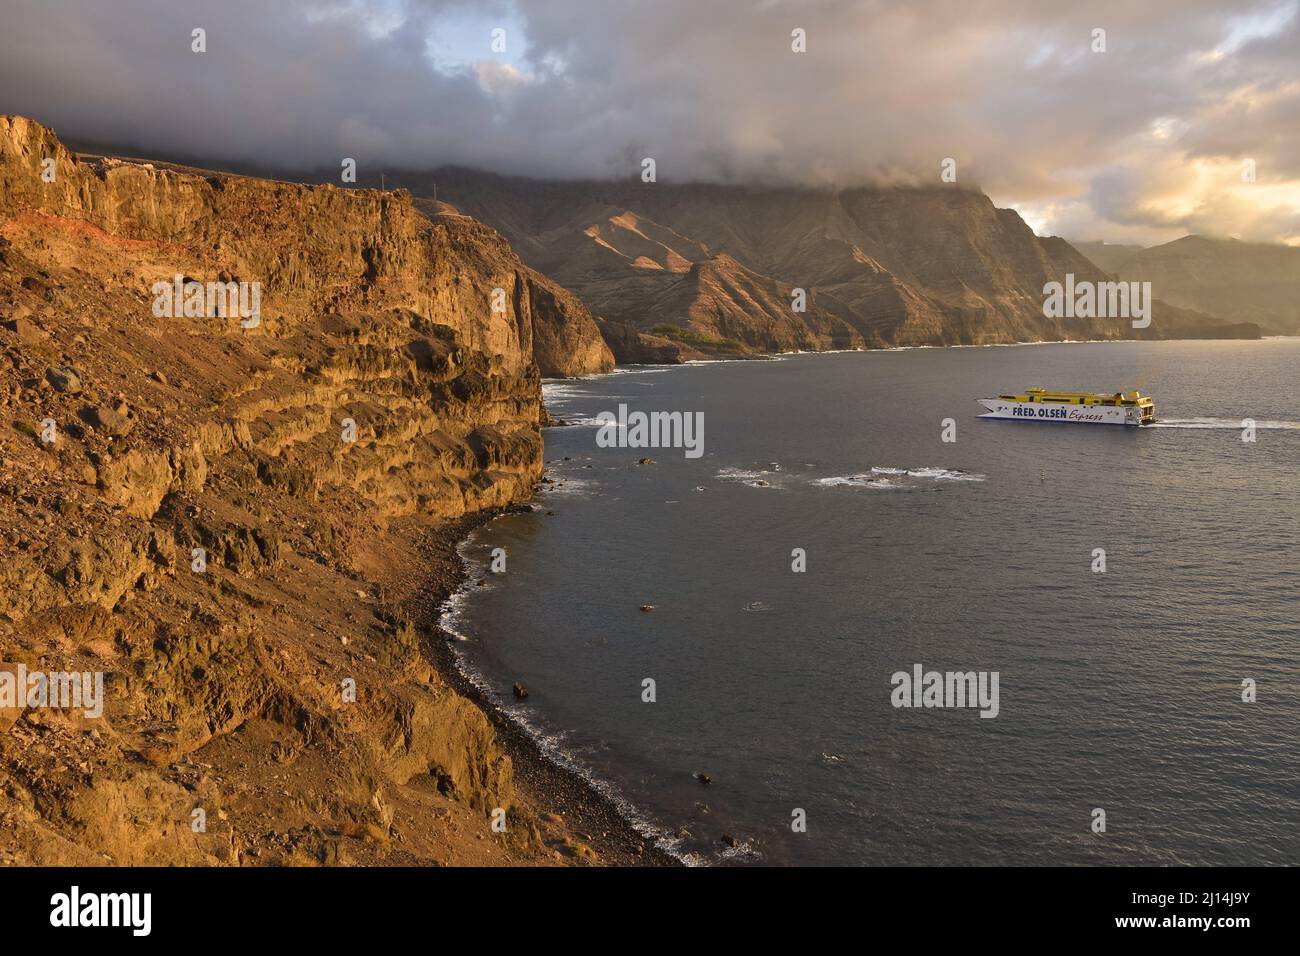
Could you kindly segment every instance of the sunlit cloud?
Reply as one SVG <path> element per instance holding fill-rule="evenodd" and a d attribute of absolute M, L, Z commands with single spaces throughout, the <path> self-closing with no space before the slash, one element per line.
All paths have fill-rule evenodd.
<path fill-rule="evenodd" d="M 1300 19 L 1296 0 L 1109 0 L 1075 8 L 1012 0 L 928 0 L 913 4 L 741 2 L 585 0 L 232 0 L 200 7 L 134 0 L 116 2 L 8 0 L 0 40 L 0 111 L 30 114 L 74 137 L 234 162 L 298 169 L 332 166 L 345 154 L 364 164 L 426 168 L 455 163 L 544 178 L 634 176 L 642 156 L 654 155 L 661 180 L 827 185 L 936 182 L 941 159 L 956 158 L 960 184 L 984 188 L 997 203 L 1018 209 L 1037 232 L 1153 244 L 1192 231 L 1290 243 L 1300 234 Z M 187 46 L 196 15 L 204 20 L 214 52 L 199 60 Z M 789 33 L 806 30 L 807 53 L 792 52 Z M 1240 178 L 1244 162 L 1253 163 L 1254 182 Z M 1106 30 L 1104 52 L 1093 41 L 1097 28 Z"/>

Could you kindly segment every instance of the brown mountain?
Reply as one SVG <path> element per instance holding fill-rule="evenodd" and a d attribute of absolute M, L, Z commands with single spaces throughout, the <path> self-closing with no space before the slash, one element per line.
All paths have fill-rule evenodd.
<path fill-rule="evenodd" d="M 848 322 L 834 314 L 815 293 L 802 314 L 791 311 L 791 285 L 750 270 L 726 253 L 695 262 L 677 280 L 667 283 L 646 301 L 642 322 L 661 334 L 682 326 L 703 342 L 733 343 L 764 352 L 861 347 L 865 343 L 860 333 Z"/>
<path fill-rule="evenodd" d="M 1150 329 L 1136 333 L 1128 319 L 1047 319 L 1043 313 L 1043 286 L 1072 272 L 1077 280 L 1106 281 L 1108 276 L 1062 239 L 1037 237 L 1013 210 L 997 209 L 983 193 L 959 188 L 887 188 L 829 191 L 611 182 L 555 182 L 506 177 L 455 168 L 396 177 L 418 194 L 433 194 L 501 230 L 525 261 L 577 294 L 607 325 L 623 331 L 610 340 L 617 352 L 629 353 L 627 328 L 702 349 L 759 353 L 798 349 L 997 343 L 1021 341 L 1258 334 L 1254 328 L 1226 329 L 1223 321 L 1158 301 Z M 795 311 L 791 295 L 796 288 L 806 291 L 806 310 Z"/>
<path fill-rule="evenodd" d="M 1188 236 L 1175 241 L 1150 248 L 1084 243 L 1076 245 L 1101 268 L 1123 279 L 1151 281 L 1157 296 L 1176 305 L 1217 315 L 1230 322 L 1253 322 L 1270 334 L 1300 335 L 1300 247 Z"/>

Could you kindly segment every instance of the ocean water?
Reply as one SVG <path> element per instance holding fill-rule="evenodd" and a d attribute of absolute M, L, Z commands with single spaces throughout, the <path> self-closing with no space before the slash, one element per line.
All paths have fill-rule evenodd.
<path fill-rule="evenodd" d="M 624 371 L 545 386 L 553 415 L 586 423 L 545 432 L 549 478 L 535 512 L 496 519 L 462 547 L 482 584 L 458 595 L 446 613 L 466 666 L 560 759 L 584 771 L 675 851 L 696 862 L 746 864 L 1282 864 L 1300 860 L 1300 338 L 1248 342 L 1097 343 L 850 353 Z M 1138 387 L 1155 396 L 1159 426 L 1142 428 L 979 421 L 975 398 L 1030 386 L 1103 391 Z M 592 418 L 623 403 L 631 410 L 703 412 L 705 454 L 692 460 L 679 449 L 598 448 Z M 895 708 L 892 674 L 928 670 L 998 672 L 998 716 L 988 719 L 972 708 Z M 505 574 L 481 573 L 495 547 L 507 551 Z M 1256 442 L 1242 441 L 1242 419 L 1256 420 Z M 509 695 L 516 679 L 532 689 L 522 704 Z M 940 440 L 945 418 L 955 420 L 956 442 Z M 794 548 L 806 551 L 806 572 L 792 571 Z M 1255 681 L 1256 702 L 1242 702 L 1245 679 Z M 644 679 L 655 681 L 655 702 L 642 701 Z M 1105 833 L 1094 832 L 1095 810 L 1105 810 Z"/>

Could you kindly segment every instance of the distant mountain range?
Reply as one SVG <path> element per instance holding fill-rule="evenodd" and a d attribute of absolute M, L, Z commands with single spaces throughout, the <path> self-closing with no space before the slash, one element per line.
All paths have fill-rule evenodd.
<path fill-rule="evenodd" d="M 1120 278 L 1151 281 L 1156 295 L 1175 305 L 1214 314 L 1229 322 L 1250 322 L 1259 325 L 1266 334 L 1300 335 L 1300 248 L 1281 245 L 1243 242 L 1236 240 L 1189 236 L 1151 248 L 1095 242 L 1075 242 L 1075 247 L 1104 270 Z"/>
<path fill-rule="evenodd" d="M 701 353 L 741 354 L 908 345 L 982 344 L 1053 340 L 1200 337 L 1257 337 L 1260 329 L 1164 301 L 1156 301 L 1151 328 L 1137 332 L 1127 318 L 1046 318 L 1043 285 L 1072 273 L 1077 281 L 1105 282 L 1110 276 L 1063 239 L 1037 237 L 1015 211 L 998 208 L 981 192 L 957 188 L 762 189 L 716 185 L 625 182 L 558 182 L 509 177 L 460 168 L 445 168 L 429 174 L 390 174 L 387 181 L 447 204 L 500 230 L 525 262 L 576 294 L 596 317 L 618 361 L 669 361 Z M 797 289 L 804 289 L 804 311 L 795 308 Z"/>

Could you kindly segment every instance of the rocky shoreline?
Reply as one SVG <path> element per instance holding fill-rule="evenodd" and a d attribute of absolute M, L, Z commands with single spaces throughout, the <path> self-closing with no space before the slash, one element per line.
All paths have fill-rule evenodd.
<path fill-rule="evenodd" d="M 442 678 L 459 694 L 476 704 L 491 722 L 499 744 L 512 761 L 516 793 L 536 813 L 553 822 L 559 822 L 595 852 L 591 862 L 620 865 L 680 866 L 684 864 L 638 832 L 607 797 L 576 773 L 549 760 L 534 740 L 459 667 L 453 638 L 438 622 L 443 604 L 469 577 L 457 549 L 471 534 L 501 514 L 519 509 L 505 508 L 468 516 L 429 533 L 423 554 L 430 559 L 429 587 L 406 606 L 414 622 L 430 636 L 426 651 Z"/>

